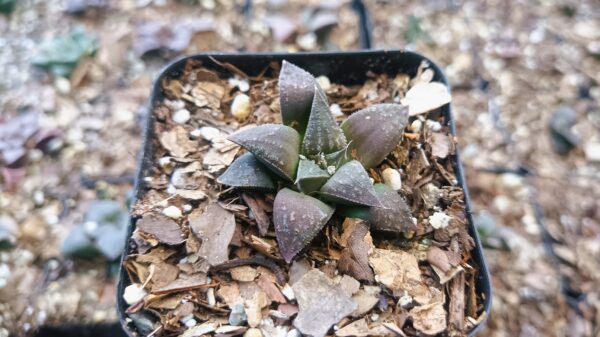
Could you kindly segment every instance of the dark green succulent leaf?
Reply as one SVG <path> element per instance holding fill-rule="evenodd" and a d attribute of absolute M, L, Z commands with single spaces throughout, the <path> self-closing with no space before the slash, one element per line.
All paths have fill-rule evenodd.
<path fill-rule="evenodd" d="M 268 169 L 261 163 L 260 163 L 252 153 L 246 153 L 235 160 L 217 180 L 219 183 L 230 186 L 243 188 L 263 190 L 274 190 L 276 186 L 268 173 Z"/>
<path fill-rule="evenodd" d="M 329 106 L 326 95 L 317 83 L 314 87 L 314 97 L 311 109 L 310 116 L 302 144 L 302 153 L 306 155 L 315 155 L 321 153 L 327 154 L 338 151 L 344 148 L 347 144 L 346 139 L 342 130 L 335 120 L 329 109 Z"/>
<path fill-rule="evenodd" d="M 344 148 L 338 151 L 328 154 L 325 155 L 324 158 L 328 166 L 333 166 L 336 168 L 338 168 L 345 164 L 351 160 L 352 160 L 351 156 L 349 152 L 350 146 L 352 142 L 351 140 Z"/>
<path fill-rule="evenodd" d="M 399 233 L 409 230 L 413 230 L 417 228 L 413 222 L 410 209 L 403 198 L 396 191 L 384 184 L 374 184 L 375 193 L 381 202 L 383 207 L 371 207 L 369 211 L 370 215 L 369 221 L 373 229 L 377 231 Z"/>
<path fill-rule="evenodd" d="M 285 261 L 289 263 L 318 233 L 331 217 L 335 209 L 319 200 L 315 198 L 284 188 L 278 192 L 274 201 L 273 210 L 273 220 L 277 239 L 280 251 Z"/>
<path fill-rule="evenodd" d="M 306 194 L 309 194 L 316 191 L 320 189 L 323 184 L 329 179 L 330 175 L 313 161 L 309 159 L 301 158 L 299 163 L 296 181 L 295 183 L 302 192 Z"/>
<path fill-rule="evenodd" d="M 408 120 L 408 107 L 397 104 L 377 104 L 361 110 L 351 115 L 341 126 L 346 137 L 352 140 L 351 149 L 351 153 L 355 153 L 358 160 L 362 163 L 365 168 L 370 168 L 380 164 L 390 152 L 394 150 L 401 138 L 403 130 Z"/>
<path fill-rule="evenodd" d="M 321 199 L 335 203 L 345 205 L 382 206 L 376 195 L 371 181 L 367 173 L 359 161 L 352 160 L 339 168 L 333 175 L 323 186 L 320 190 Z"/>
<path fill-rule="evenodd" d="M 313 76 L 304 70 L 284 60 L 282 66 L 279 77 L 279 91 L 282 120 L 285 125 L 293 127 L 303 135 L 309 120 L 314 93 L 314 87 L 317 83 Z"/>
<path fill-rule="evenodd" d="M 294 181 L 295 175 L 299 160 L 300 136 L 296 130 L 288 126 L 277 124 L 265 124 L 259 126 L 238 132 L 234 134 L 230 135 L 228 139 L 242 146 L 252 153 L 256 158 L 281 177 L 291 182 Z"/>
<path fill-rule="evenodd" d="M 336 213 L 344 217 L 352 218 L 356 218 L 366 220 L 370 220 L 371 216 L 370 215 L 370 211 L 371 207 L 359 206 L 354 206 L 338 205 L 336 208 Z"/>

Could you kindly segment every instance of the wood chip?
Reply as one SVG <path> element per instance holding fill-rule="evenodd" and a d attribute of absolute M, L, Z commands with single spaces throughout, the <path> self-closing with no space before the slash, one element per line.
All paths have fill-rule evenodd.
<path fill-rule="evenodd" d="M 339 285 L 337 285 L 322 272 L 315 269 L 308 273 L 292 286 L 298 302 L 299 310 L 297 318 L 293 322 L 294 326 L 304 334 L 310 335 L 314 337 L 324 337 L 332 326 L 351 313 L 358 307 Z"/>
<path fill-rule="evenodd" d="M 207 263 L 202 265 L 201 270 L 207 272 L 209 267 L 222 263 L 228 260 L 229 250 L 229 245 L 233 236 L 236 226 L 234 214 L 224 209 L 215 203 L 208 205 L 205 211 L 201 213 L 197 210 L 188 216 L 190 226 L 195 235 L 202 241 L 198 255 L 204 259 Z"/>
<path fill-rule="evenodd" d="M 267 233 L 270 226 L 270 219 L 265 210 L 255 197 L 247 193 L 243 193 L 242 198 L 248 206 L 252 212 L 257 223 L 258 228 L 260 236 L 265 236 Z"/>
<path fill-rule="evenodd" d="M 198 146 L 197 142 L 189 139 L 187 130 L 182 126 L 177 125 L 172 129 L 161 134 L 159 139 L 161 144 L 169 153 L 175 157 L 185 157 L 189 154 L 194 152 L 197 150 Z"/>
<path fill-rule="evenodd" d="M 258 275 L 258 273 L 256 269 L 250 266 L 239 266 L 241 267 L 237 267 L 229 269 L 232 279 L 233 279 L 237 281 L 244 282 L 249 282 L 254 281 L 254 280 Z"/>
<path fill-rule="evenodd" d="M 444 284 L 450 280 L 456 275 L 460 272 L 464 270 L 459 264 L 460 260 L 456 261 L 451 261 L 451 259 L 448 255 L 453 253 L 442 250 L 443 249 L 433 246 L 428 249 L 427 254 L 427 260 L 431 265 L 433 269 L 440 278 L 440 283 Z"/>
<path fill-rule="evenodd" d="M 418 330 L 428 335 L 435 335 L 444 331 L 447 327 L 446 318 L 446 311 L 444 308 L 444 298 L 443 293 L 440 292 L 440 296 L 436 296 L 437 299 L 428 304 L 415 307 L 410 310 L 409 314 L 413 321 L 413 326 Z"/>
<path fill-rule="evenodd" d="M 178 224 L 173 220 L 163 215 L 155 214 L 147 214 L 137 221 L 136 225 L 139 230 L 152 235 L 160 242 L 170 245 L 177 245 L 184 242 L 183 234 Z"/>
<path fill-rule="evenodd" d="M 361 220 L 362 221 L 356 221 L 353 226 L 347 227 L 352 230 L 352 232 L 347 239 L 348 246 L 342 250 L 340 258 L 338 262 L 338 268 L 341 273 L 347 274 L 358 280 L 369 282 L 373 282 L 374 278 L 373 272 L 369 266 L 369 260 L 368 255 L 373 246 L 372 240 L 367 223 Z"/>
<path fill-rule="evenodd" d="M 417 259 L 412 254 L 399 250 L 376 249 L 369 256 L 369 264 L 372 266 L 376 276 L 376 280 L 384 285 L 388 288 L 393 291 L 394 295 L 400 297 L 406 292 L 415 299 L 418 303 L 428 303 L 431 298 L 428 288 L 422 282 Z"/>

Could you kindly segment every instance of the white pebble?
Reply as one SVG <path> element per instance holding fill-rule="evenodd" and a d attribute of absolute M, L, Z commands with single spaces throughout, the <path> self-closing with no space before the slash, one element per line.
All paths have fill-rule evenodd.
<path fill-rule="evenodd" d="M 192 206 L 190 204 L 186 204 L 184 205 L 183 206 L 183 211 L 186 212 L 186 213 L 191 211 L 192 210 Z"/>
<path fill-rule="evenodd" d="M 600 142 L 591 142 L 586 144 L 584 150 L 586 158 L 588 161 L 599 162 L 600 160 Z"/>
<path fill-rule="evenodd" d="M 294 329 L 290 330 L 287 334 L 286 337 L 300 337 L 302 336 L 300 332 L 296 329 Z"/>
<path fill-rule="evenodd" d="M 442 126 L 439 122 L 431 120 L 427 120 L 426 123 L 426 124 L 430 130 L 431 129 L 433 132 L 437 132 L 441 130 Z"/>
<path fill-rule="evenodd" d="M 187 109 L 181 109 L 176 111 L 175 111 L 172 116 L 173 121 L 176 123 L 180 124 L 184 124 L 188 122 L 190 120 L 191 114 Z"/>
<path fill-rule="evenodd" d="M 239 78 L 240 77 L 236 77 L 228 79 L 228 81 L 231 86 L 238 87 L 238 89 L 242 92 L 247 92 L 249 89 L 249 84 L 247 79 Z"/>
<path fill-rule="evenodd" d="M 333 116 L 336 117 L 340 117 L 344 116 L 344 114 L 341 109 L 341 107 L 337 104 L 333 104 L 330 106 L 330 110 Z"/>
<path fill-rule="evenodd" d="M 433 215 L 428 218 L 429 222 L 432 226 L 432 227 L 436 229 L 445 228 L 448 226 L 452 218 L 443 212 L 435 212 Z"/>
<path fill-rule="evenodd" d="M 220 136 L 221 132 L 221 131 L 216 128 L 207 126 L 208 127 L 202 127 L 199 129 L 199 136 L 208 141 L 212 141 L 216 139 Z"/>
<path fill-rule="evenodd" d="M 194 319 L 194 315 L 192 314 L 190 314 L 184 317 L 180 320 L 185 326 L 189 328 L 193 327 L 197 325 L 197 321 Z"/>
<path fill-rule="evenodd" d="M 321 87 L 322 89 L 326 91 L 331 87 L 331 83 L 328 77 L 323 75 L 316 77 L 317 84 L 318 83 Z"/>
<path fill-rule="evenodd" d="M 410 130 L 414 133 L 419 133 L 421 130 L 422 126 L 422 122 L 420 119 L 416 119 L 411 123 L 410 128 Z"/>
<path fill-rule="evenodd" d="M 137 303 L 143 299 L 147 294 L 147 293 L 144 289 L 141 284 L 134 283 L 126 287 L 123 294 L 123 298 L 127 304 L 131 305 Z"/>
<path fill-rule="evenodd" d="M 405 307 L 412 303 L 413 299 L 410 295 L 406 294 L 405 294 L 399 298 L 398 304 L 399 306 L 404 308 Z"/>
<path fill-rule="evenodd" d="M 196 139 L 200 137 L 201 135 L 200 129 L 195 129 L 190 132 L 190 136 L 192 139 Z"/>
<path fill-rule="evenodd" d="M 302 49 L 307 50 L 312 50 L 316 48 L 317 44 L 317 35 L 311 32 L 300 36 L 296 39 L 296 42 Z"/>
<path fill-rule="evenodd" d="M 239 121 L 245 120 L 249 116 L 251 112 L 252 108 L 249 96 L 244 94 L 240 94 L 235 97 L 232 103 L 231 108 L 232 115 Z"/>
<path fill-rule="evenodd" d="M 166 216 L 171 218 L 174 219 L 178 219 L 182 216 L 182 212 L 178 207 L 174 206 L 169 206 L 169 207 L 164 208 L 162 213 Z"/>
<path fill-rule="evenodd" d="M 56 90 L 61 94 L 66 95 L 70 93 L 71 89 L 71 85 L 69 79 L 60 76 L 55 78 L 54 83 Z"/>
<path fill-rule="evenodd" d="M 333 175 L 336 171 L 336 167 L 332 165 L 333 166 L 328 166 L 327 169 L 327 171 L 329 175 Z"/>
<path fill-rule="evenodd" d="M 396 191 L 400 190 L 402 186 L 400 174 L 398 170 L 391 168 L 386 168 L 382 173 L 382 177 L 385 184 L 391 188 Z"/>

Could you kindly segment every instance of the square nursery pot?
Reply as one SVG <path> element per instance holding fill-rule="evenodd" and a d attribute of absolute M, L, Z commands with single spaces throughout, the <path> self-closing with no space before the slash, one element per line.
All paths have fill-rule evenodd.
<path fill-rule="evenodd" d="M 399 73 L 408 74 L 412 79 L 416 75 L 421 64 L 426 61 L 434 73 L 432 81 L 441 82 L 448 86 L 447 80 L 440 68 L 432 62 L 419 54 L 397 50 L 376 50 L 372 51 L 282 54 L 201 54 L 184 58 L 171 63 L 163 70 L 155 81 L 151 96 L 148 117 L 145 121 L 143 133 L 144 138 L 135 187 L 135 198 L 140 199 L 149 188 L 144 180 L 153 164 L 157 136 L 154 127 L 156 121 L 155 108 L 165 96 L 160 83 L 166 78 L 177 78 L 183 73 L 186 63 L 191 60 L 201 62 L 202 66 L 224 76 L 231 76 L 231 72 L 221 65 L 229 63 L 250 76 L 256 76 L 266 69 L 265 75 L 272 75 L 271 64 L 286 60 L 306 70 L 315 76 L 326 75 L 334 82 L 345 85 L 355 85 L 364 83 L 370 73 L 381 74 L 385 73 L 392 77 Z M 479 270 L 475 282 L 475 290 L 482 300 L 483 310 L 489 315 L 492 293 L 489 274 L 478 234 L 473 224 L 469 195 L 460 158 L 457 150 L 450 157 L 454 164 L 454 172 L 458 181 L 457 186 L 463 189 L 465 198 L 466 216 L 468 223 L 468 230 L 475 243 L 475 247 L 471 253 L 472 259 L 469 263 Z M 123 299 L 124 290 L 131 282 L 123 264 L 126 256 L 134 250 L 135 245 L 130 238 L 136 226 L 136 218 L 132 216 L 126 248 L 121 265 L 120 280 L 118 286 L 118 310 L 122 327 L 129 336 L 141 336 L 127 315 L 128 304 Z M 446 104 L 442 108 L 435 110 L 442 114 L 452 134 L 455 135 L 455 125 L 450 104 Z M 468 332 L 469 337 L 475 335 L 486 324 L 485 319 Z"/>

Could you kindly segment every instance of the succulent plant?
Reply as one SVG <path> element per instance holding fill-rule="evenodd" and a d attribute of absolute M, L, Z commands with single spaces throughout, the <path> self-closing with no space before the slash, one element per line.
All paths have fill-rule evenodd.
<path fill-rule="evenodd" d="M 218 179 L 220 183 L 239 188 L 267 191 L 275 191 L 280 187 L 276 195 L 273 208 L 273 219 L 276 235 L 283 258 L 289 263 L 316 235 L 332 216 L 336 208 L 343 214 L 368 219 L 375 231 L 400 232 L 413 226 L 409 208 L 399 194 L 381 183 L 374 186 L 366 170 L 380 164 L 399 142 L 408 119 L 408 107 L 397 104 L 377 104 L 354 113 L 339 126 L 330 111 L 327 96 L 312 75 L 291 63 L 284 61 L 279 77 L 280 104 L 283 124 L 264 124 L 235 133 L 228 138 L 249 151 L 237 158 Z"/>

